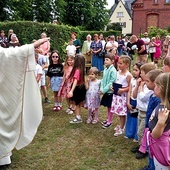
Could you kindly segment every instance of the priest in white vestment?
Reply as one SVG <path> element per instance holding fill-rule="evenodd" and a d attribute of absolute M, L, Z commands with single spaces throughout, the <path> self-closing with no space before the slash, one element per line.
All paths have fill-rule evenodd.
<path fill-rule="evenodd" d="M 14 48 L 0 48 L 0 165 L 4 165 L 12 163 L 10 158 L 13 148 L 20 149 L 28 145 L 33 139 L 36 133 L 43 116 L 41 96 L 38 84 L 37 85 L 35 74 L 36 65 L 35 61 L 34 48 L 45 42 L 49 40 L 49 38 L 44 38 L 46 39 L 41 39 L 36 42 L 35 43 Z"/>

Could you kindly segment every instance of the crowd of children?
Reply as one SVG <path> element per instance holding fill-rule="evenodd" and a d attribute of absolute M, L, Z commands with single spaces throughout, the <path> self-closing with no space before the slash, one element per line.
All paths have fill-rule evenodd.
<path fill-rule="evenodd" d="M 101 81 L 98 76 L 98 69 L 92 66 L 89 70 L 88 75 L 85 79 L 85 57 L 81 54 L 68 54 L 65 61 L 64 66 L 60 63 L 60 57 L 58 51 L 53 51 L 49 58 L 50 62 L 47 73 L 49 85 L 54 93 L 54 105 L 52 109 L 54 111 L 58 111 L 62 110 L 62 102 L 65 97 L 68 107 L 65 113 L 72 114 L 75 112 L 75 118 L 69 122 L 72 124 L 82 123 L 83 120 L 81 114 L 81 109 L 83 105 L 87 110 L 87 116 L 86 123 L 96 124 L 99 120 L 99 107 L 102 105 L 107 108 L 107 119 L 102 121 L 102 127 L 106 129 L 112 125 L 113 117 L 114 115 L 118 115 L 119 119 L 119 124 L 114 129 L 115 131 L 114 136 L 118 136 L 124 134 L 124 138 L 132 138 L 134 142 L 138 142 L 139 145 L 131 150 L 131 151 L 136 153 L 136 158 L 139 159 L 146 157 L 149 152 L 148 161 L 148 165 L 141 169 L 151 170 L 163 168 L 167 169 L 170 164 L 169 153 L 163 151 L 169 147 L 169 142 L 167 147 L 159 145 L 163 142 L 167 143 L 166 139 L 169 139 L 169 115 L 170 103 L 169 99 L 170 93 L 169 85 L 170 79 L 170 58 L 166 58 L 163 63 L 163 70 L 157 68 L 154 63 L 146 63 L 138 62 L 134 64 L 132 73 L 128 70 L 131 66 L 131 59 L 128 55 L 123 55 L 118 58 L 117 69 L 115 67 L 115 56 L 111 53 L 106 54 L 104 60 L 105 69 L 104 69 Z M 166 158 L 160 158 L 154 149 L 158 145 L 160 148 L 159 153 Z M 161 140 L 156 140 L 161 138 Z M 100 101 L 101 94 L 102 96 Z"/>
<path fill-rule="evenodd" d="M 127 55 L 121 55 L 117 59 L 113 48 L 105 55 L 104 60 L 105 69 L 104 69 L 102 78 L 100 80 L 98 75 L 99 71 L 96 67 L 91 67 L 88 72 L 88 76 L 85 76 L 85 57 L 81 54 L 76 54 L 76 49 L 73 45 L 72 39 L 67 47 L 67 56 L 63 65 L 61 62 L 59 52 L 55 50 L 50 53 L 49 58 L 49 64 L 47 67 L 47 61 L 44 57 L 48 51 L 44 54 L 41 48 L 35 48 L 35 57 L 37 64 L 36 75 L 38 84 L 42 88 L 45 99 L 48 102 L 46 87 L 45 76 L 47 76 L 47 83 L 53 92 L 54 104 L 51 111 L 62 111 L 62 103 L 64 99 L 66 100 L 68 107 L 66 111 L 67 114 L 71 114 L 75 113 L 75 117 L 69 122 L 72 124 L 82 123 L 83 121 L 81 110 L 82 106 L 87 109 L 87 115 L 86 124 L 97 124 L 99 121 L 99 110 L 100 106 L 107 107 L 107 118 L 101 122 L 102 128 L 106 129 L 111 127 L 113 121 L 113 117 L 117 115 L 119 118 L 119 124 L 114 129 L 113 136 L 117 137 L 123 134 L 125 138 L 129 138 L 138 143 L 137 147 L 131 149 L 132 152 L 136 153 L 136 158 L 139 159 L 146 157 L 148 154 L 148 165 L 141 169 L 146 170 L 151 170 L 168 169 L 170 162 L 170 119 L 169 115 L 170 105 L 170 57 L 165 58 L 163 62 L 163 70 L 157 68 L 154 63 L 150 62 L 148 63 L 136 62 L 133 66 L 133 71 L 130 73 L 131 63 L 131 58 Z M 44 69 L 48 67 L 46 74 Z"/>
<path fill-rule="evenodd" d="M 170 74 L 169 76 L 170 68 L 170 58 L 166 58 L 163 63 L 163 70 L 157 69 L 154 63 L 144 63 L 138 62 L 134 64 L 132 74 L 129 70 L 131 63 L 131 59 L 128 55 L 123 55 L 118 58 L 117 69 L 114 66 L 114 55 L 111 53 L 106 54 L 104 60 L 105 69 L 104 70 L 102 79 L 100 80 L 98 76 L 98 69 L 92 66 L 89 70 L 88 75 L 85 79 L 85 57 L 81 54 L 68 54 L 65 61 L 64 66 L 60 63 L 60 57 L 58 51 L 52 51 L 49 58 L 50 62 L 47 73 L 48 79 L 48 84 L 51 88 L 54 94 L 54 105 L 52 109 L 54 111 L 58 111 L 62 110 L 62 102 L 65 98 L 68 106 L 66 113 L 71 114 L 75 113 L 75 118 L 69 122 L 72 124 L 82 123 L 83 120 L 81 114 L 81 109 L 83 105 L 87 110 L 87 115 L 86 124 L 96 124 L 99 120 L 99 110 L 100 104 L 107 108 L 107 119 L 102 121 L 102 127 L 106 129 L 112 125 L 113 117 L 114 115 L 118 115 L 119 119 L 119 124 L 114 129 L 115 131 L 114 136 L 118 136 L 124 134 L 124 138 L 131 138 L 134 142 L 138 142 L 139 145 L 131 150 L 131 151 L 136 153 L 136 158 L 139 159 L 146 157 L 149 152 L 148 161 L 148 165 L 142 169 L 151 170 L 163 168 L 167 169 L 170 164 L 170 156 L 169 152 L 162 152 L 168 148 L 169 150 L 169 143 L 165 140 L 169 139 L 169 127 L 170 123 L 169 119 L 170 99 L 169 101 L 170 91 Z M 155 148 L 157 145 L 160 149 L 157 154 Z M 163 142 L 167 143 L 165 147 L 160 145 Z M 159 157 L 158 153 L 166 158 Z M 100 101 L 101 94 L 102 96 Z"/>

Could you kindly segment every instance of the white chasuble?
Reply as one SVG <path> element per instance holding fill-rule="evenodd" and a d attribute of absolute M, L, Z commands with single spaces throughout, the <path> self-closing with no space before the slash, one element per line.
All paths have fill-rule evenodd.
<path fill-rule="evenodd" d="M 15 148 L 20 149 L 28 145 L 33 139 L 37 131 L 39 125 L 42 119 L 42 105 L 41 96 L 38 84 L 37 85 L 35 74 L 34 72 L 36 67 L 35 60 L 34 51 L 34 47 L 31 43 L 30 45 L 25 45 L 20 47 L 12 48 L 0 48 L 0 159 L 2 159 L 6 156 L 10 154 L 11 151 Z"/>

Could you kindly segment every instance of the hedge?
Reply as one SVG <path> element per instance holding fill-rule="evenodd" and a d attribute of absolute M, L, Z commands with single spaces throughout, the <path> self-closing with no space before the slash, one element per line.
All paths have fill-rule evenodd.
<path fill-rule="evenodd" d="M 78 27 L 74 27 L 66 25 L 56 25 L 48 23 L 43 23 L 28 21 L 17 21 L 13 22 L 0 22 L 0 30 L 4 30 L 6 34 L 7 37 L 9 28 L 14 30 L 14 33 L 16 33 L 19 40 L 22 45 L 26 44 L 31 43 L 33 39 L 39 39 L 42 32 L 45 32 L 50 39 L 51 47 L 51 51 L 54 50 L 58 50 L 61 55 L 63 60 L 64 60 L 65 56 L 65 48 L 72 32 L 76 32 L 77 33 L 77 37 L 83 44 L 83 42 L 86 38 L 87 34 L 91 34 L 92 35 L 96 33 L 98 34 L 102 33 L 106 38 L 109 35 L 118 35 L 121 33 L 118 31 L 81 31 Z"/>

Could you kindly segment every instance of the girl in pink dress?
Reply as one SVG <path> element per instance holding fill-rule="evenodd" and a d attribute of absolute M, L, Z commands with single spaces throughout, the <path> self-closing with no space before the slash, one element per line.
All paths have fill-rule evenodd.
<path fill-rule="evenodd" d="M 72 114 L 74 109 L 73 108 L 72 104 L 70 102 L 69 98 L 67 96 L 68 92 L 69 93 L 71 86 L 71 81 L 69 77 L 71 72 L 73 68 L 74 62 L 74 55 L 69 54 L 71 55 L 67 56 L 66 60 L 65 61 L 64 72 L 62 84 L 61 83 L 60 89 L 58 95 L 62 97 L 63 98 L 65 98 L 68 105 L 68 110 L 67 108 L 66 113 L 71 114 Z"/>
<path fill-rule="evenodd" d="M 160 36 L 157 35 L 155 41 L 154 43 L 153 41 L 153 45 L 156 47 L 156 51 L 153 56 L 154 62 L 156 66 L 158 63 L 159 58 L 160 60 L 161 54 L 161 45 Z"/>
<path fill-rule="evenodd" d="M 118 65 L 117 77 L 112 89 L 113 91 L 113 95 L 111 108 L 111 112 L 116 114 L 119 116 L 120 120 L 120 125 L 115 128 L 115 131 L 114 136 L 117 136 L 123 134 L 126 119 L 127 111 L 127 93 L 129 89 L 130 83 L 132 76 L 128 69 L 130 65 L 131 61 L 130 57 L 125 55 L 122 55 L 120 58 L 119 56 Z M 122 86 L 120 89 L 120 85 Z M 118 86 L 118 90 L 117 88 Z"/>

